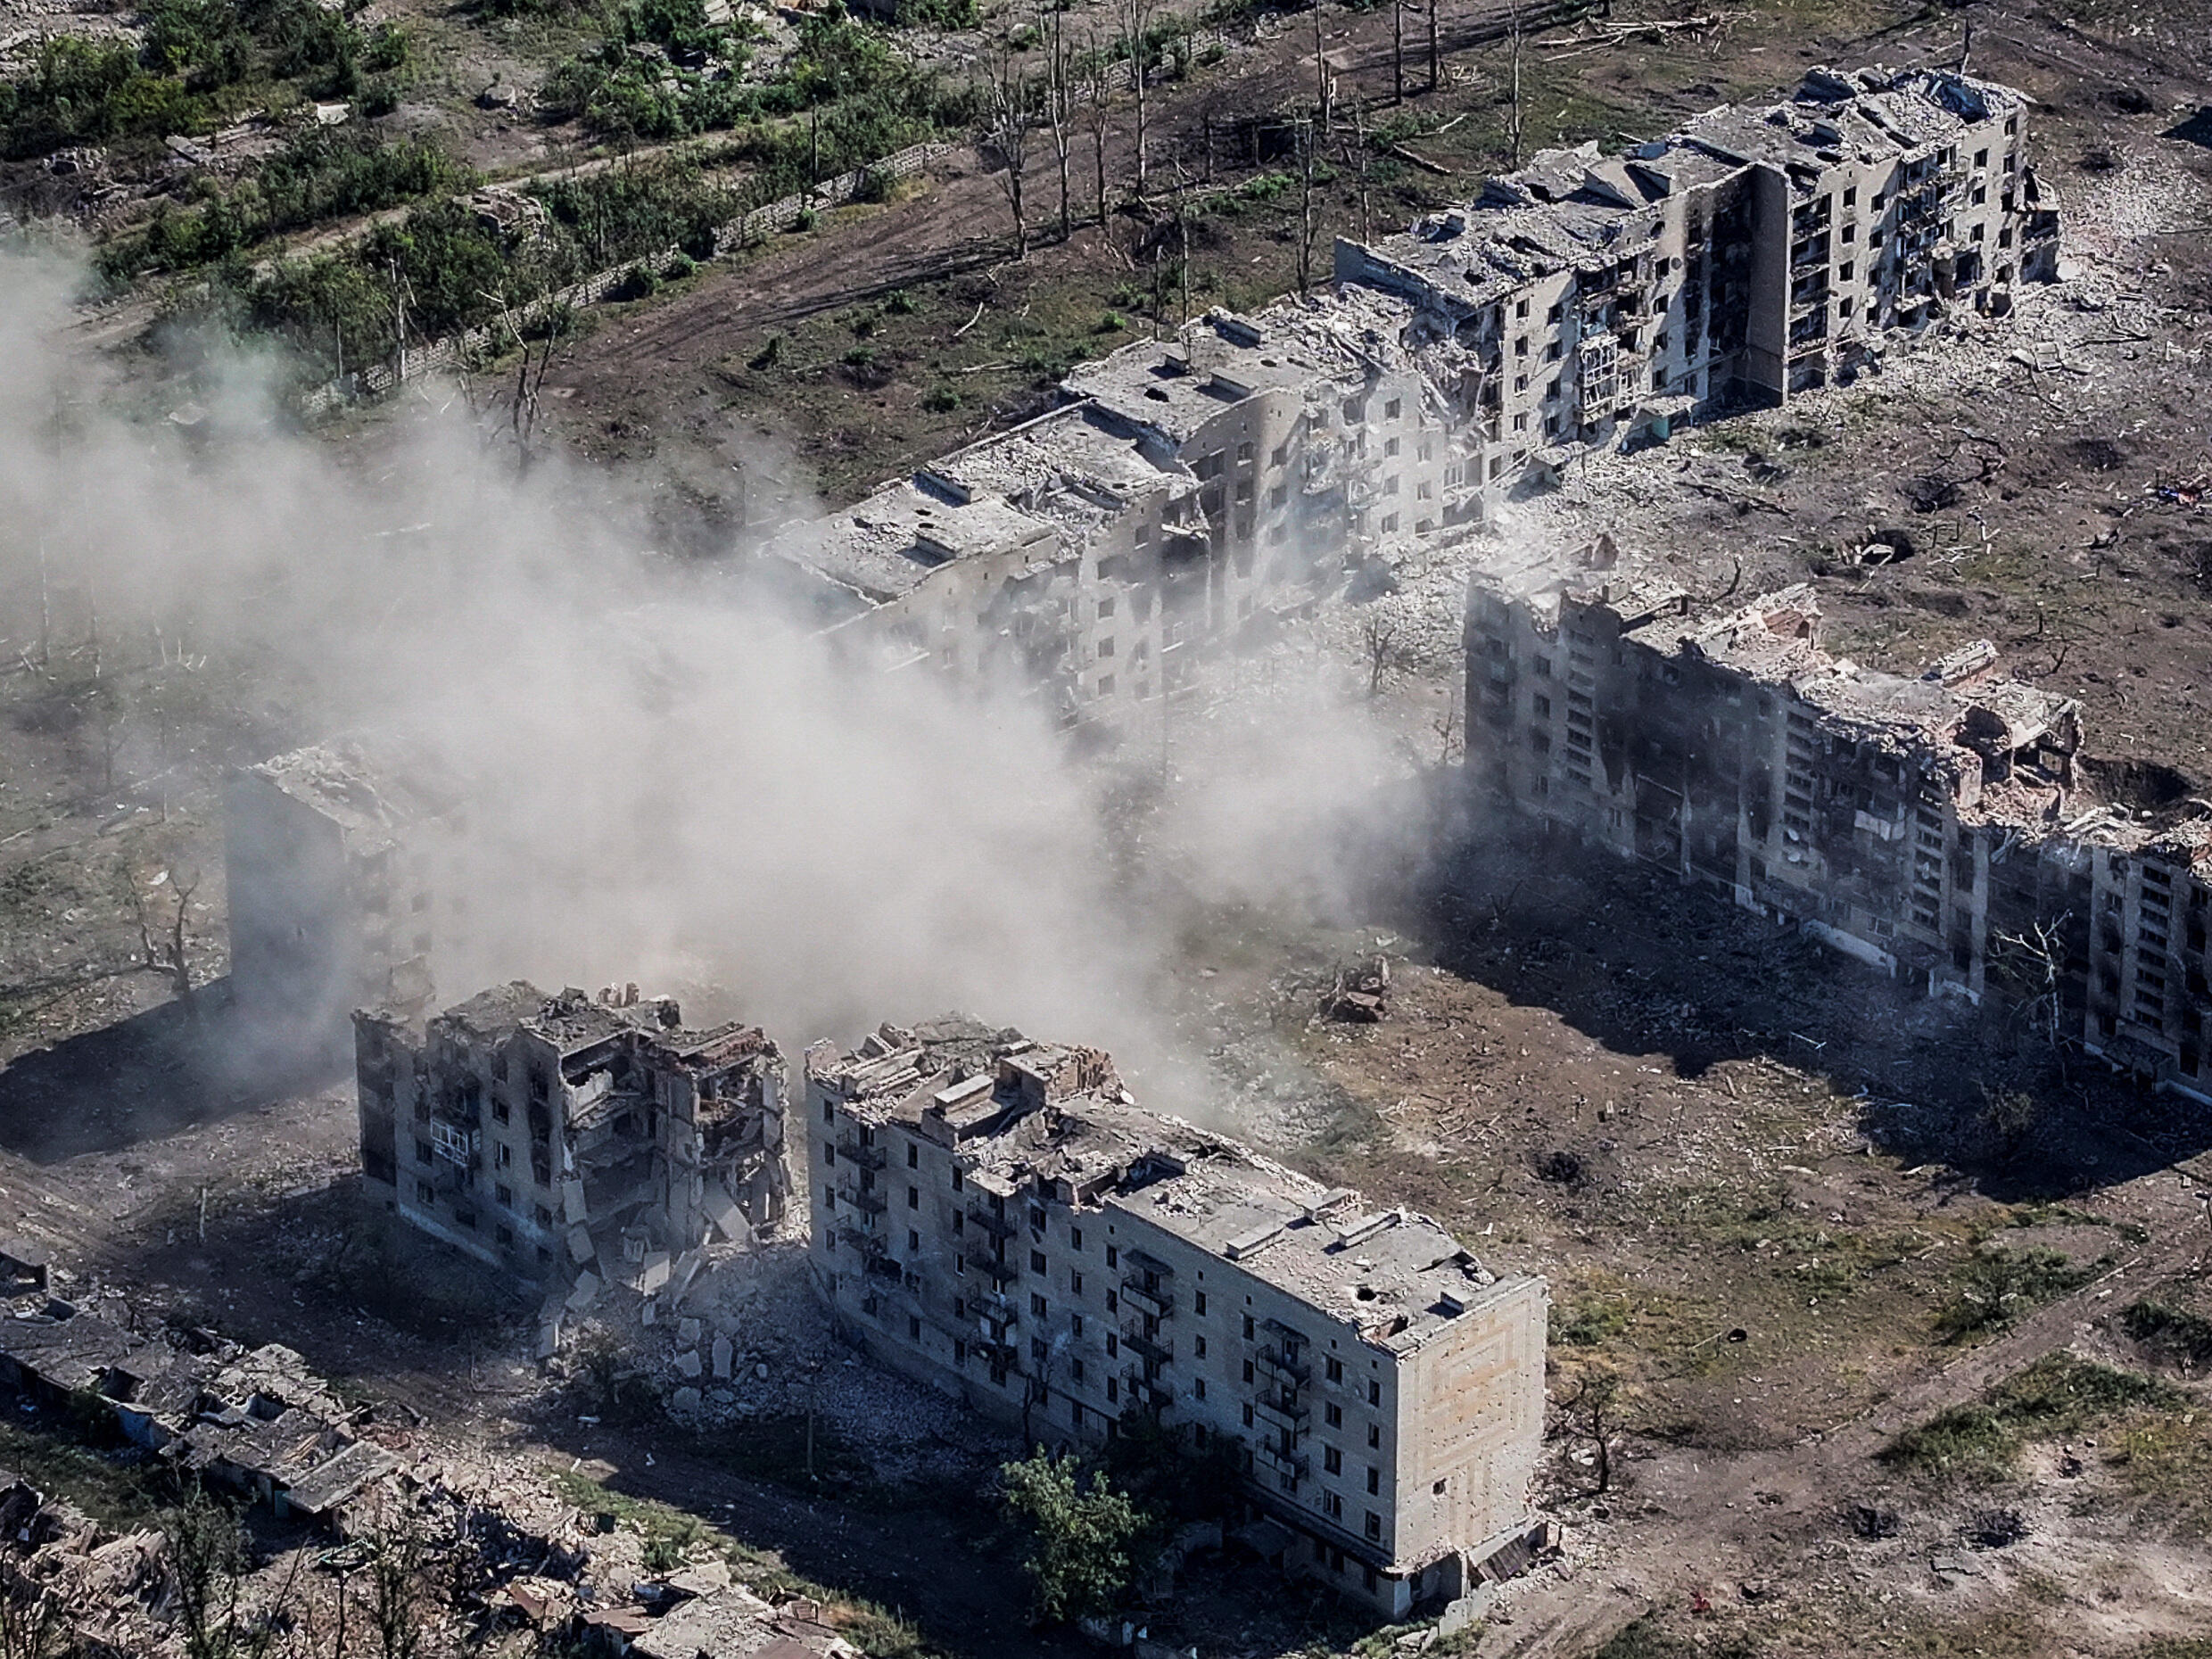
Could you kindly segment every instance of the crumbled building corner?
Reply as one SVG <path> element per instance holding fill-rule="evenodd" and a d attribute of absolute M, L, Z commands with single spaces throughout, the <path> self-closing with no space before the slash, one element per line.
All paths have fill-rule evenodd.
<path fill-rule="evenodd" d="M 784 1220 L 788 1188 L 784 1155 L 784 1062 L 776 1046 L 759 1028 L 734 1022 L 703 1031 L 687 1028 L 673 999 L 640 997 L 634 986 L 548 995 L 520 980 L 480 995 L 426 1020 L 368 1010 L 355 1017 L 363 1168 L 370 1187 L 407 1222 L 525 1283 L 573 1286 L 549 1299 L 543 1324 L 556 1342 L 562 1313 L 583 1313 L 601 1287 L 620 1285 L 648 1297 L 681 1300 L 716 1248 L 741 1246 Z"/>
<path fill-rule="evenodd" d="M 1108 1056 L 953 1016 L 905 1029 L 887 1026 L 849 1054 L 819 1044 L 805 1058 L 813 1270 L 838 1327 L 878 1359 L 1035 1437 L 1078 1445 L 1112 1438 L 1130 1414 L 1242 1449 L 1250 1505 L 1284 1534 L 1283 1562 L 1399 1617 L 1415 1600 L 1459 1593 L 1479 1564 L 1523 1525 L 1540 1434 L 1547 1298 L 1542 1280 L 1491 1272 L 1428 1217 L 1366 1209 L 1350 1190 L 1328 1190 L 1240 1144 L 1135 1105 Z"/>

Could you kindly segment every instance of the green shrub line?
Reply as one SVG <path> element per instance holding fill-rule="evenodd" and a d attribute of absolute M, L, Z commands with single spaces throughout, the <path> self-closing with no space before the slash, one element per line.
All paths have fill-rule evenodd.
<path fill-rule="evenodd" d="M 1975 1402 L 1946 1409 L 1925 1424 L 1904 1431 L 1877 1455 L 1883 1463 L 1939 1477 L 1987 1482 L 2010 1475 L 2026 1442 L 2078 1432 L 2095 1423 L 2139 1408 L 2170 1409 L 2186 1400 L 2179 1391 L 2158 1381 L 2059 1352 L 2046 1355 Z"/>
<path fill-rule="evenodd" d="M 394 23 L 365 30 L 355 23 L 359 0 L 333 11 L 311 0 L 150 0 L 138 12 L 145 32 L 139 45 L 60 36 L 45 42 L 28 74 L 0 84 L 0 154 L 12 161 L 34 158 L 72 144 L 153 144 L 169 135 L 204 133 L 253 105 L 276 105 L 303 97 L 351 98 L 362 94 L 371 76 L 396 72 L 409 61 L 408 37 Z"/>

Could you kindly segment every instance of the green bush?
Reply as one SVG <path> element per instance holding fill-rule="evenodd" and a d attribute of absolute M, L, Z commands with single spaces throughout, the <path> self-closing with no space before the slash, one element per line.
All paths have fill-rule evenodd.
<path fill-rule="evenodd" d="M 1938 1333 L 1952 1341 L 2005 1327 L 2043 1305 L 2083 1286 L 2104 1269 L 2107 1261 L 2076 1265 L 2059 1252 L 2045 1248 L 2018 1251 L 1986 1246 L 1968 1261 L 1955 1299 L 1938 1318 Z"/>
<path fill-rule="evenodd" d="M 1151 1523 L 1124 1494 L 1117 1491 L 1096 1471 L 1086 1474 L 1073 1452 L 1056 1457 L 1042 1449 L 1032 1458 L 1005 1465 L 1001 1471 L 1002 1498 L 1008 1513 L 1028 1531 L 1032 1545 L 1023 1567 L 1031 1580 L 1036 1612 L 1046 1620 L 1065 1621 L 1106 1611 L 1117 1605 L 1139 1571 L 1136 1545 Z"/>
<path fill-rule="evenodd" d="M 163 210 L 144 228 L 113 243 L 101 254 L 102 268 L 111 275 L 127 275 L 146 268 L 179 270 L 209 264 L 276 235 L 338 218 L 374 211 L 400 203 L 466 188 L 475 177 L 428 139 L 412 137 L 388 144 L 367 130 L 346 133 L 317 131 L 303 136 L 265 161 L 257 173 L 227 192 L 190 209 Z"/>
<path fill-rule="evenodd" d="M 681 250 L 672 255 L 664 269 L 664 276 L 669 281 L 683 281 L 695 276 L 698 268 L 697 262 L 688 253 Z"/>
<path fill-rule="evenodd" d="M 939 384 L 930 388 L 921 400 L 922 408 L 933 413 L 948 413 L 958 409 L 962 402 L 960 393 L 949 384 Z"/>
<path fill-rule="evenodd" d="M 2199 1366 L 2212 1362 L 2212 1318 L 2150 1300 L 2142 1300 L 2130 1305 L 2122 1315 L 2122 1328 L 2130 1338 L 2167 1355 Z"/>
<path fill-rule="evenodd" d="M 2183 1399 L 2178 1391 L 2155 1380 L 2059 1352 L 2045 1356 L 1990 1392 L 1983 1401 L 1949 1408 L 1924 1424 L 1903 1432 L 1878 1455 L 1883 1462 L 1943 1477 L 1989 1482 L 2010 1473 L 2024 1442 L 2079 1432 L 2094 1424 L 2142 1407 L 2169 1408 Z"/>
<path fill-rule="evenodd" d="M 386 74 L 403 67 L 409 54 L 405 33 L 395 24 L 365 34 L 343 13 L 310 0 L 150 0 L 138 10 L 144 34 L 138 48 L 64 37 L 45 41 L 29 74 L 0 85 L 0 153 L 11 159 L 27 159 L 70 144 L 149 141 L 169 134 L 207 131 L 243 104 L 283 102 L 284 95 L 350 98 L 361 90 L 363 73 Z"/>

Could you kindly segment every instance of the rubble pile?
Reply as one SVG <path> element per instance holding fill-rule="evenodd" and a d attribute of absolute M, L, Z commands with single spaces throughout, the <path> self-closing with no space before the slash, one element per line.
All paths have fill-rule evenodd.
<path fill-rule="evenodd" d="M 809 1278 L 805 1255 L 805 1217 L 796 1214 L 751 1247 L 710 1247 L 697 1253 L 697 1267 L 649 1294 L 629 1283 L 600 1287 L 571 1327 L 575 1341 L 555 1365 L 556 1374 L 571 1374 L 577 1348 L 608 1342 L 678 1425 L 700 1432 L 813 1416 L 829 1440 L 867 1457 L 877 1478 L 887 1482 L 979 1478 L 1019 1449 L 963 1414 L 952 1414 L 932 1391 L 860 1361 L 834 1336 Z"/>

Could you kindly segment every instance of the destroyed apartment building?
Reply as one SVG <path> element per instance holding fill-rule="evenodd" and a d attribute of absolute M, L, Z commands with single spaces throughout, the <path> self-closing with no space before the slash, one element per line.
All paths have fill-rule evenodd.
<path fill-rule="evenodd" d="M 232 988 L 239 1004 L 266 1017 L 297 1019 L 305 1029 L 341 1032 L 356 1007 L 422 1008 L 431 995 L 430 960 L 437 931 L 451 925 L 456 900 L 438 897 L 430 867 L 440 826 L 453 821 L 452 801 L 423 785 L 424 764 L 356 738 L 343 738 L 288 752 L 232 774 L 226 789 L 226 854 Z"/>
<path fill-rule="evenodd" d="M 788 1188 L 782 1153 L 785 1069 L 778 1048 L 759 1028 L 734 1022 L 700 1032 L 685 1028 L 673 1000 L 639 998 L 633 987 L 593 997 L 573 988 L 552 997 L 520 980 L 481 994 L 428 1019 L 380 1010 L 356 1013 L 361 1160 L 369 1188 L 409 1224 L 524 1282 L 541 1283 L 581 1269 L 653 1292 L 712 1235 L 739 1242 L 782 1217 Z"/>
<path fill-rule="evenodd" d="M 1325 1188 L 1224 1138 L 1133 1106 L 1107 1054 L 1039 1043 L 953 1017 L 905 1031 L 887 1027 L 850 1054 L 820 1044 L 806 1057 L 813 1264 L 839 1329 L 879 1359 L 1035 1436 L 1070 1444 L 1108 1440 L 1139 1416 L 1177 1430 L 1200 1447 L 1225 1439 L 1242 1449 L 1249 1505 L 1284 1564 L 1398 1617 L 1416 1602 L 1460 1594 L 1491 1559 L 1523 1539 L 1541 1433 L 1548 1297 L 1541 1279 L 1490 1271 L 1432 1220 L 1399 1210 L 1367 1211 L 1351 1191 Z"/>
<path fill-rule="evenodd" d="M 834 639 L 865 648 L 894 671 L 930 668 L 969 680 L 1000 679 L 1049 699 L 1061 725 L 1114 725 L 1188 683 L 1195 661 L 1329 591 L 1370 547 L 1444 527 L 1446 496 L 1457 480 L 1443 406 L 1399 341 L 1410 318 L 1402 301 L 1357 292 L 1328 301 L 1286 301 L 1249 318 L 1215 311 L 1166 341 L 1135 344 L 1070 372 L 1060 407 L 879 488 L 851 509 L 795 529 L 769 549 L 805 608 Z"/>
<path fill-rule="evenodd" d="M 1894 336 L 1919 332 L 1955 309 L 2003 316 L 2018 284 L 2056 278 L 2059 221 L 2024 156 L 2026 98 L 2006 87 L 1942 70 L 1821 70 L 1781 103 L 1717 107 L 1669 136 L 1608 159 L 1594 144 L 1540 153 L 1524 169 L 1490 180 L 1480 197 L 1370 244 L 1339 240 L 1334 268 L 1340 284 L 1374 286 L 1411 302 L 1418 317 L 1409 338 L 1465 414 L 1462 498 L 1513 488 L 1527 477 L 1556 476 L 1578 453 L 1665 440 L 1680 421 L 1853 379 Z"/>
<path fill-rule="evenodd" d="M 2187 800 L 2159 808 L 2097 798 L 2098 763 L 2084 757 L 2077 703 L 2000 675 L 1994 647 L 1974 641 L 1912 679 L 1870 670 L 1822 651 L 1813 590 L 1800 584 L 1724 612 L 1703 608 L 1657 571 L 1622 561 L 1604 538 L 1557 568 L 1500 563 L 1474 578 L 1466 621 L 1468 776 L 1490 796 L 1614 851 L 1729 894 L 1742 906 L 1799 922 L 1810 935 L 1928 990 L 2044 1003 L 2051 1028 L 2125 1069 L 2201 1099 L 2212 1099 L 2205 1039 L 2208 911 L 2212 908 L 2212 813 Z"/>

